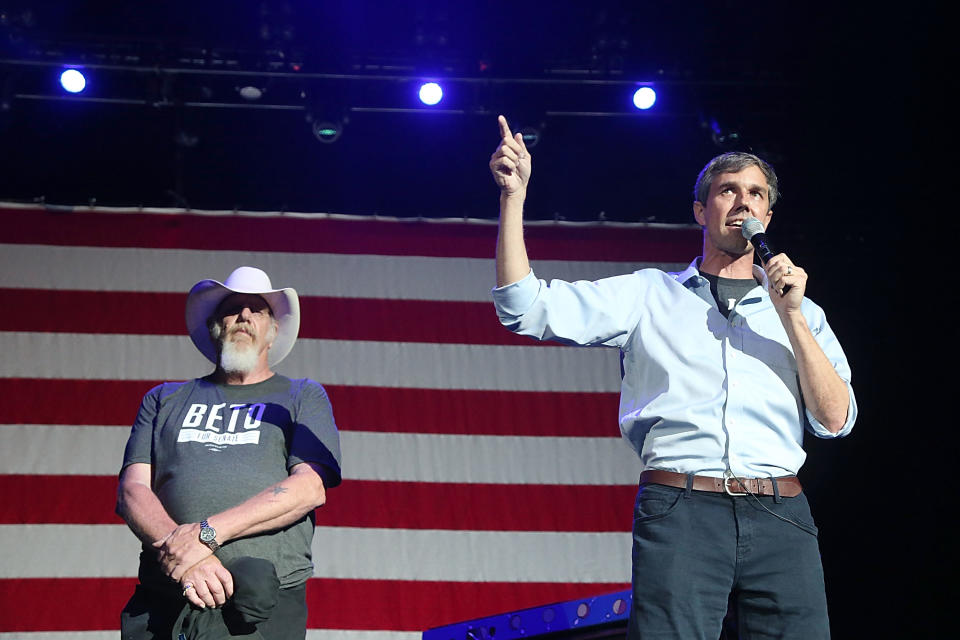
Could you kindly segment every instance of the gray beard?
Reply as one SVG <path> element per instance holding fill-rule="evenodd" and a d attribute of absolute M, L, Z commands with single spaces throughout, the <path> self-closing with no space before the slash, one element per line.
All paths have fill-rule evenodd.
<path fill-rule="evenodd" d="M 244 375 L 252 372 L 258 361 L 258 354 L 253 344 L 247 345 L 243 348 L 239 348 L 234 342 L 226 340 L 222 343 L 220 357 L 220 367 L 228 374 L 239 374 Z"/>

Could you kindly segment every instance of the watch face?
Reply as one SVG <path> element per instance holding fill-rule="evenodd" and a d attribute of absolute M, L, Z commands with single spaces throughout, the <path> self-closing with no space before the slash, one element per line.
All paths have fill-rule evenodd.
<path fill-rule="evenodd" d="M 215 539 L 216 534 L 215 530 L 211 527 L 205 527 L 201 529 L 199 536 L 201 541 L 205 542 L 209 542 Z"/>

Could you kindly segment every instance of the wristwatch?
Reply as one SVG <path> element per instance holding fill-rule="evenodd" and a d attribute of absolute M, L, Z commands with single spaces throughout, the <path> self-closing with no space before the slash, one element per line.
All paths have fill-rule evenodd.
<path fill-rule="evenodd" d="M 216 540 L 216 532 L 214 528 L 210 526 L 206 519 L 205 519 L 200 522 L 200 527 L 199 538 L 200 542 L 207 546 L 211 551 L 215 552 L 220 548 L 220 544 Z"/>

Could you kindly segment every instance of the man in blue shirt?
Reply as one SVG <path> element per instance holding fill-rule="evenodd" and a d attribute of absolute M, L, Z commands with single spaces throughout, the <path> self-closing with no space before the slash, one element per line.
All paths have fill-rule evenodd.
<path fill-rule="evenodd" d="M 629 626 L 631 638 L 717 639 L 728 604 L 734 608 L 743 637 L 829 638 L 829 623 L 815 526 L 796 474 L 805 457 L 801 444 L 804 429 L 824 439 L 847 435 L 857 414 L 847 360 L 821 309 L 803 295 L 808 275 L 785 254 L 776 255 L 762 268 L 754 264 L 754 250 L 741 233 L 742 222 L 751 216 L 768 225 L 778 193 L 774 168 L 750 153 L 726 153 L 710 161 L 697 178 L 692 212 L 703 229 L 703 253 L 679 274 L 650 269 L 593 282 L 538 281 L 530 267 L 523 239 L 522 209 L 531 172 L 530 152 L 500 116 L 501 141 L 489 164 L 501 193 L 494 298 L 500 321 L 513 332 L 572 344 L 616 347 L 622 352 L 623 372 L 619 418 L 622 435 L 639 454 L 643 469 L 635 508 L 633 538 L 633 604 Z"/>

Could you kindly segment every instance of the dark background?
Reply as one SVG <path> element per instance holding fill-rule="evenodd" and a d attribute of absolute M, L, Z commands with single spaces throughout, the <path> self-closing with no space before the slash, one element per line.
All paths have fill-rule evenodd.
<path fill-rule="evenodd" d="M 770 231 L 777 243 L 811 274 L 808 294 L 824 308 L 851 361 L 861 414 L 853 436 L 838 442 L 807 441 L 809 459 L 801 473 L 818 520 L 835 638 L 941 637 L 939 624 L 952 590 L 945 517 L 925 504 L 951 452 L 936 436 L 950 427 L 936 366 L 912 364 L 920 339 L 936 332 L 937 299 L 913 292 L 926 271 L 910 261 L 924 259 L 917 227 L 942 184 L 933 174 L 949 128 L 934 127 L 935 110 L 945 99 L 934 7 L 915 2 L 893 13 L 874 5 L 810 7 L 784 3 L 554 2 L 180 2 L 0 2 L 0 80 L 5 84 L 0 119 L 0 199 L 67 204 L 132 205 L 441 217 L 495 218 L 498 198 L 485 164 L 497 144 L 496 113 L 540 130 L 527 215 L 530 219 L 607 220 L 691 223 L 691 190 L 697 172 L 710 157 L 731 148 L 755 151 L 776 165 L 783 193 Z M 127 96 L 126 104 L 58 100 L 52 61 L 160 69 L 191 68 L 179 74 L 91 70 L 91 96 Z M 418 106 L 412 96 L 421 77 L 466 78 L 449 86 L 441 112 Z M 349 119 L 335 144 L 322 144 L 311 134 L 308 112 Z M 654 82 L 660 96 L 655 109 L 641 114 L 629 108 L 630 81 Z M 266 90 L 263 100 L 286 108 L 266 109 L 236 96 L 236 88 L 248 82 Z M 936 215 L 932 235 L 955 233 L 954 215 Z M 223 69 L 285 73 L 243 76 L 203 75 Z M 310 73 L 350 77 L 311 80 Z M 930 356 L 955 350 L 943 343 Z"/>

